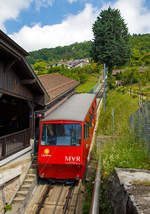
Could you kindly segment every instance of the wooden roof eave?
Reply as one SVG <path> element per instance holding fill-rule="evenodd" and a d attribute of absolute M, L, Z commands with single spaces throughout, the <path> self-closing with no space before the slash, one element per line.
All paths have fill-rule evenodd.
<path fill-rule="evenodd" d="M 1 44 L 8 50 L 12 52 L 10 53 L 14 53 L 16 55 L 21 57 L 22 56 L 27 56 L 30 54 L 26 51 L 14 41 L 9 37 L 2 31 L 0 29 L 0 44 Z"/>
<path fill-rule="evenodd" d="M 50 99 L 50 97 L 44 87 L 39 79 L 31 67 L 28 63 L 26 59 L 24 58 L 22 58 L 22 60 L 27 69 L 26 71 L 28 71 L 28 72 L 31 77 L 31 78 L 35 79 L 35 82 L 34 83 L 39 91 L 40 92 L 43 94 L 44 94 L 44 101 L 43 105 L 47 105 L 46 104 Z"/>
<path fill-rule="evenodd" d="M 13 65 L 17 63 L 21 65 L 25 68 L 24 73 L 25 71 L 27 75 L 28 74 L 30 80 L 34 80 L 36 81 L 33 81 L 34 87 L 36 87 L 38 91 L 42 96 L 43 94 L 44 100 L 43 105 L 47 105 L 46 104 L 50 99 L 50 97 L 42 84 L 35 73 L 34 72 L 31 67 L 28 63 L 25 57 L 29 55 L 28 53 L 9 37 L 4 33 L 0 30 L 0 50 L 5 52 L 9 54 L 11 56 L 15 58 L 12 60 L 11 64 L 8 65 L 8 69 L 13 66 Z M 19 73 L 17 74 L 22 75 L 22 72 Z M 41 105 L 41 102 L 40 103 Z"/>

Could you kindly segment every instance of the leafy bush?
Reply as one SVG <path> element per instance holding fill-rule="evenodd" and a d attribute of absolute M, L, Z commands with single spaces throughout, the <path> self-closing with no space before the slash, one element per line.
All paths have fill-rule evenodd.
<path fill-rule="evenodd" d="M 110 89 L 114 89 L 116 86 L 116 78 L 112 76 L 107 79 L 107 84 L 109 88 Z"/>
<path fill-rule="evenodd" d="M 135 67 L 130 67 L 132 68 L 128 68 L 125 72 L 122 73 L 121 78 L 124 83 L 124 85 L 135 83 L 137 83 L 139 79 L 139 72 L 136 70 L 139 70 Z"/>
<path fill-rule="evenodd" d="M 4 207 L 4 211 L 6 212 L 12 210 L 12 205 L 7 203 L 6 203 Z"/>
<path fill-rule="evenodd" d="M 95 74 L 100 73 L 101 69 L 101 66 L 95 63 L 91 63 L 91 64 L 83 66 L 84 67 L 78 67 L 70 69 L 63 65 L 61 66 L 57 66 L 49 68 L 46 72 L 46 70 L 40 71 L 37 73 L 38 75 L 50 73 L 60 73 L 62 75 L 78 81 L 81 83 L 85 83 L 87 81 L 89 73 L 90 74 Z"/>
<path fill-rule="evenodd" d="M 48 74 L 48 71 L 46 70 L 42 71 L 39 71 L 35 74 L 40 75 Z"/>
<path fill-rule="evenodd" d="M 116 91 L 119 92 L 125 93 L 126 89 L 124 88 L 126 87 L 120 86 L 116 88 Z"/>

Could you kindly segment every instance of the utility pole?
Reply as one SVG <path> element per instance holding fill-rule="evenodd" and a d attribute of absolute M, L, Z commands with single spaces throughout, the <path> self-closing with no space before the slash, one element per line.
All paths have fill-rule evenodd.
<path fill-rule="evenodd" d="M 114 109 L 112 109 L 112 140 L 114 137 Z"/>
<path fill-rule="evenodd" d="M 104 114 L 106 110 L 106 67 L 104 63 L 104 70 L 103 68 L 104 76 Z"/>

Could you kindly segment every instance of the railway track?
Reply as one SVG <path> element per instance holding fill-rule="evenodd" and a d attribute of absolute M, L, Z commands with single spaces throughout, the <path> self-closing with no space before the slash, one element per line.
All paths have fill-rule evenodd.
<path fill-rule="evenodd" d="M 30 213 L 35 214 L 75 214 L 76 212 L 78 200 L 78 196 L 80 189 L 81 185 L 81 181 L 79 181 L 78 185 L 69 185 L 71 186 L 60 185 L 56 184 L 58 185 L 47 184 L 41 185 L 38 195 L 28 214 Z"/>

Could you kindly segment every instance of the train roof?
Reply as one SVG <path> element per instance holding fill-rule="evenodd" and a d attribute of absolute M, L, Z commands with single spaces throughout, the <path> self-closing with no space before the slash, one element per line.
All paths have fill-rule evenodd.
<path fill-rule="evenodd" d="M 44 117 L 43 121 L 56 120 L 65 120 L 82 121 L 80 122 L 84 121 L 84 120 L 95 97 L 95 94 L 82 93 L 80 94 L 76 94 L 71 97 L 64 103 L 51 113 L 45 118 Z"/>

